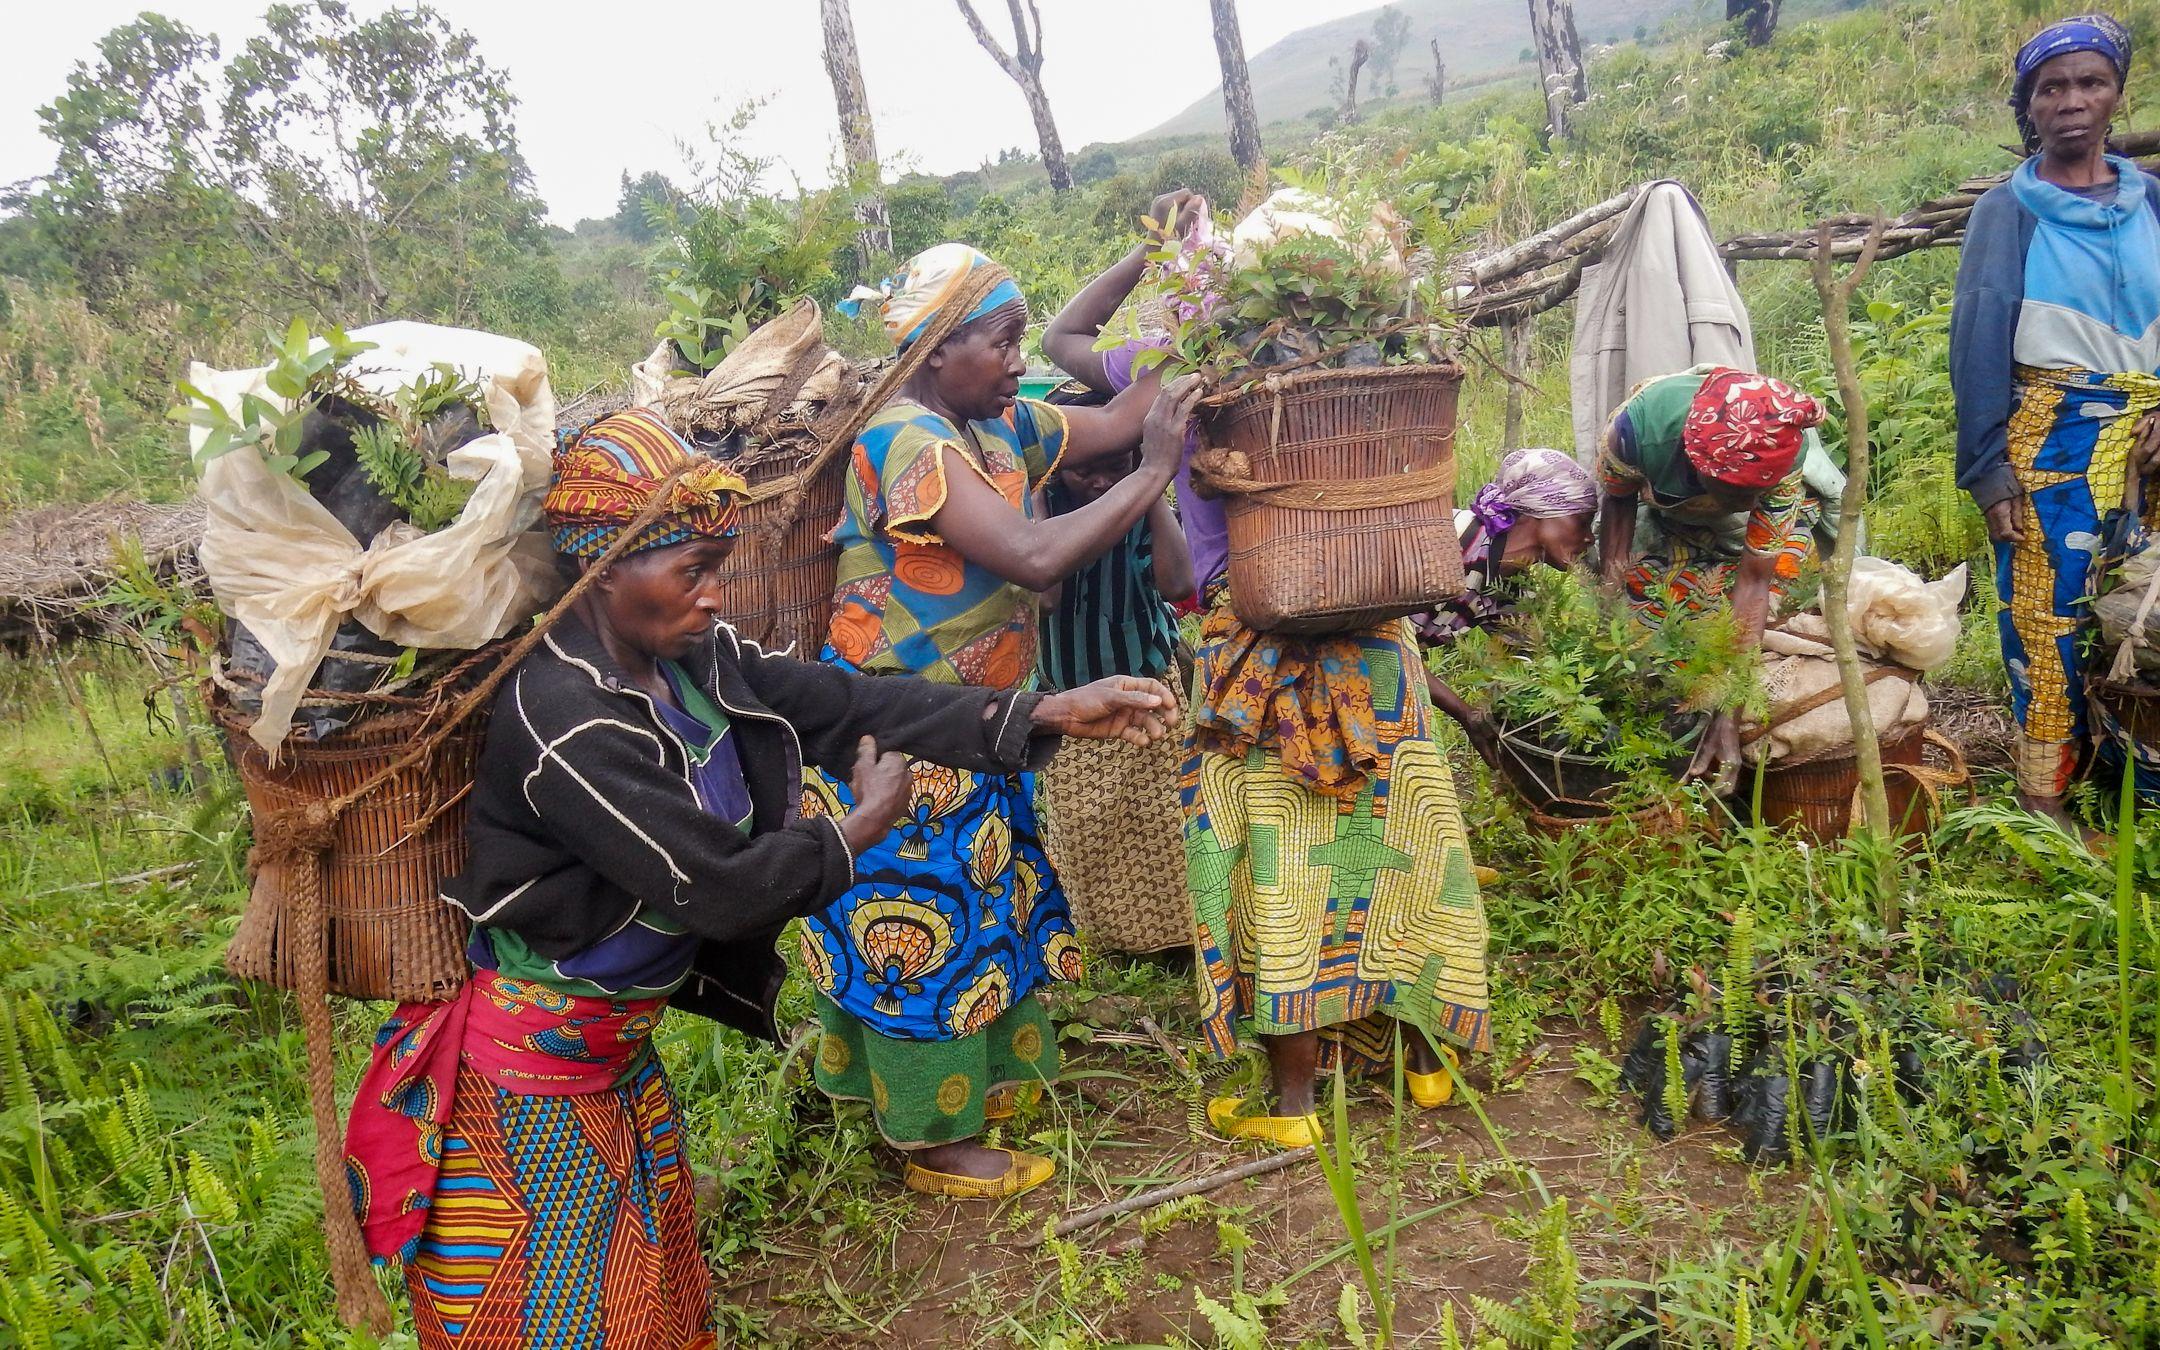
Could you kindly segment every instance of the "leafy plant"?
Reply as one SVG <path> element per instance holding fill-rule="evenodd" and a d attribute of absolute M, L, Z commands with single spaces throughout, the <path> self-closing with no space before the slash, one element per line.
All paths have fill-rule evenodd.
<path fill-rule="evenodd" d="M 454 446 L 442 443 L 430 421 L 458 408 L 470 412 L 483 428 L 486 424 L 485 404 L 477 384 L 439 363 L 429 376 L 380 400 L 348 387 L 345 395 L 379 417 L 379 421 L 353 429 L 354 456 L 372 485 L 402 511 L 415 527 L 432 534 L 458 519 L 477 483 L 452 477 L 443 461 Z M 452 429 L 464 429 L 462 419 L 452 419 Z"/>
<path fill-rule="evenodd" d="M 1469 700 L 1486 708 L 1501 727 L 1557 748 L 1595 755 L 1625 781 L 1626 800 L 1659 795 L 1670 787 L 1669 764 L 1685 755 L 1689 721 L 1674 714 L 1706 714 L 1743 708 L 1760 696 L 1755 664 L 1745 659 L 1729 613 L 1677 616 L 1655 626 L 1636 619 L 1621 596 L 1596 584 L 1586 573 L 1535 569 L 1520 581 L 1513 613 L 1496 633 L 1475 629 L 1432 655 L 1433 668 Z"/>
<path fill-rule="evenodd" d="M 282 407 L 254 393 L 243 393 L 237 413 L 191 383 L 181 380 L 177 387 L 185 402 L 171 412 L 172 417 L 204 432 L 204 440 L 194 453 L 197 467 L 242 446 L 258 447 L 268 468 L 301 480 L 328 457 L 324 450 L 300 455 L 305 420 L 326 394 L 339 369 L 354 356 L 373 348 L 374 343 L 349 339 L 341 328 L 330 326 L 319 336 L 311 332 L 303 319 L 294 318 L 281 335 L 274 330 L 268 335 L 273 357 L 264 377 L 264 386 L 286 404 Z"/>

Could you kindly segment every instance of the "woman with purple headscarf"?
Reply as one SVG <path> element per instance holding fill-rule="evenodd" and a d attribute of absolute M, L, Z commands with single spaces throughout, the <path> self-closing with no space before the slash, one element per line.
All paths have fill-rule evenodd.
<path fill-rule="evenodd" d="M 2029 810 L 2068 823 L 2062 797 L 2079 772 L 2089 727 L 2084 685 L 2089 603 L 2101 543 L 2128 512 L 2143 515 L 2151 501 L 2144 481 L 2160 467 L 2160 182 L 2107 147 L 2130 67 L 2131 35 L 2111 17 L 2089 13 L 2058 22 L 2037 33 L 2017 54 L 2010 105 L 2030 155 L 2008 179 L 1980 196 L 1970 217 L 1952 308 L 1948 353 L 1958 421 L 1957 480 L 1983 510 L 1995 550 L 2001 641 L 2018 727 L 2016 774 L 2020 800 Z"/>
<path fill-rule="evenodd" d="M 1511 452 L 1502 461 L 1492 480 L 1478 490 L 1469 506 L 1456 512 L 1456 527 L 1462 545 L 1466 590 L 1432 612 L 1412 619 L 1421 640 L 1429 646 L 1449 642 L 1471 628 L 1489 626 L 1507 612 L 1503 599 L 1496 592 L 1496 582 L 1540 563 L 1560 569 L 1571 567 L 1588 552 L 1599 499 L 1596 481 L 1572 456 L 1554 449 L 1532 448 Z M 1435 705 L 1461 725 L 1479 752 L 1490 758 L 1494 733 L 1489 717 L 1467 705 L 1452 689 L 1435 679 L 1430 686 Z"/>

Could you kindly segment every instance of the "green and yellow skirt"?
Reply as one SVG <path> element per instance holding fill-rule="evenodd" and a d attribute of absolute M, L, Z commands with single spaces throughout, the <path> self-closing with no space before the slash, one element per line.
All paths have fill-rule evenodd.
<path fill-rule="evenodd" d="M 952 1040 L 923 1041 L 892 1038 L 874 1031 L 821 993 L 812 993 L 821 1030 L 814 1063 L 816 1085 L 831 1099 L 868 1101 L 883 1139 L 897 1150 L 919 1149 L 970 1138 L 983 1132 L 985 1097 L 1009 1086 L 1048 1083 L 1059 1071 L 1059 1054 L 1051 1020 L 1037 997 L 1024 997 L 982 1031 Z"/>

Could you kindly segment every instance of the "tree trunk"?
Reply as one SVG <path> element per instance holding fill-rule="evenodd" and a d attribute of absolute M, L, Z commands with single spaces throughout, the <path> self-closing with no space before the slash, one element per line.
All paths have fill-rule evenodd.
<path fill-rule="evenodd" d="M 863 227 L 857 238 L 857 252 L 866 271 L 874 260 L 892 252 L 891 235 L 881 189 L 881 176 L 870 110 L 848 0 L 821 0 L 825 64 L 834 93 L 843 147 L 854 190 L 860 194 L 855 212 Z"/>
<path fill-rule="evenodd" d="M 1580 43 L 1573 16 L 1572 0 L 1527 0 L 1542 89 L 1547 109 L 1549 134 L 1556 139 L 1568 136 L 1570 110 L 1587 98 L 1587 83 Z"/>
<path fill-rule="evenodd" d="M 1770 43 L 1775 33 L 1782 0 L 1726 0 L 1726 19 L 1740 24 L 1744 41 L 1748 47 L 1763 47 Z"/>
<path fill-rule="evenodd" d="M 1264 166 L 1265 161 L 1256 109 L 1253 99 L 1236 8 L 1236 0 L 1210 0 L 1214 34 L 1222 75 L 1222 86 L 1231 155 L 1243 173 L 1249 177 Z"/>
<path fill-rule="evenodd" d="M 1843 403 L 1847 433 L 1845 488 L 1838 507 L 1838 542 L 1823 571 L 1823 611 L 1841 678 L 1841 691 L 1852 730 L 1865 832 L 1874 838 L 1880 918 L 1886 930 L 1895 931 L 1900 923 L 1899 882 L 1900 860 L 1889 810 L 1879 741 L 1849 612 L 1849 583 L 1866 501 L 1870 454 L 1869 412 L 1853 355 L 1849 332 L 1849 310 L 1857 290 L 1879 251 L 1885 224 L 1879 215 L 1853 268 L 1842 280 L 1835 277 L 1829 223 L 1820 226 L 1813 261 L 1814 282 L 1821 300 L 1827 344 Z"/>
<path fill-rule="evenodd" d="M 1435 108 L 1443 106 L 1447 77 L 1447 69 L 1437 37 L 1430 42 L 1434 63 L 1433 73 L 1428 79 L 1427 84 L 1431 102 Z"/>
<path fill-rule="evenodd" d="M 975 39 L 1022 91 L 1036 128 L 1044 166 L 1054 191 L 1064 192 L 1073 186 L 1072 174 L 1041 79 L 1043 61 L 1041 17 L 1034 0 L 1006 0 L 1015 34 L 1014 50 L 1008 54 L 980 19 L 969 0 L 954 0 Z"/>
<path fill-rule="evenodd" d="M 1503 369 L 1507 376 L 1501 451 L 1503 455 L 1524 446 L 1524 383 L 1528 379 L 1535 315 L 1527 313 L 1511 316 L 1501 324 L 1503 343 Z"/>
<path fill-rule="evenodd" d="M 1344 99 L 1340 113 L 1340 120 L 1346 124 L 1358 121 L 1357 90 L 1362 69 L 1370 57 L 1371 51 L 1369 43 L 1360 38 L 1354 45 L 1347 72 Z"/>

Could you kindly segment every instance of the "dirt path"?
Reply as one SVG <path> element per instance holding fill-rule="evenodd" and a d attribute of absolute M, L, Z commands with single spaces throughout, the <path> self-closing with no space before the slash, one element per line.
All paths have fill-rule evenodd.
<path fill-rule="evenodd" d="M 1069 1249 L 1018 1245 L 1064 1215 L 1256 1156 L 1255 1146 L 1233 1145 L 1191 1128 L 1191 1098 L 1165 1053 L 1115 1032 L 1068 1055 L 1066 1086 L 1012 1133 L 1072 1158 L 1051 1185 L 1008 1204 L 919 1201 L 890 1184 L 866 1237 L 834 1237 L 834 1225 L 799 1225 L 770 1235 L 783 1252 L 731 1273 L 726 1297 L 772 1315 L 768 1332 L 779 1344 L 929 1346 L 1033 1344 L 1057 1329 L 1114 1344 L 1216 1343 L 1195 1292 L 1232 1307 L 1239 1284 L 1255 1298 L 1283 1283 L 1287 1298 L 1265 1315 L 1277 1342 L 1344 1343 L 1336 1311 L 1344 1282 L 1358 1279 L 1354 1260 L 1328 1258 L 1346 1243 L 1343 1225 L 1318 1166 L 1309 1163 L 1228 1187 L 1147 1219 L 1132 1214 L 1074 1235 Z M 1783 1226 L 1789 1183 L 1782 1173 L 1757 1172 L 1738 1162 L 1732 1135 L 1701 1125 L 1671 1144 L 1660 1144 L 1637 1125 L 1631 1101 L 1605 1106 L 1574 1072 L 1574 1045 L 1604 1046 L 1596 1030 L 1552 1023 L 1541 1039 L 1534 1068 L 1483 1104 L 1509 1155 L 1555 1198 L 1566 1197 L 1583 1280 L 1650 1277 L 1668 1255 L 1758 1238 Z M 1392 1105 L 1372 1091 L 1353 1089 L 1352 1128 L 1362 1205 L 1369 1230 L 1422 1213 L 1398 1234 L 1397 1327 L 1407 1342 L 1424 1338 L 1452 1300 L 1463 1318 L 1471 1294 L 1506 1300 L 1520 1292 L 1543 1194 L 1518 1184 L 1474 1113 L 1460 1103 L 1434 1113 L 1406 1109 L 1399 1151 L 1387 1149 Z"/>

